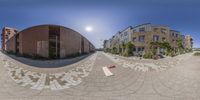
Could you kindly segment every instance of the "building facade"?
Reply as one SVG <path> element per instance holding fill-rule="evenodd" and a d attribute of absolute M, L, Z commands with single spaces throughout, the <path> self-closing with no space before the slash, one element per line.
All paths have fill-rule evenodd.
<path fill-rule="evenodd" d="M 145 24 L 144 24 L 136 26 L 132 28 L 133 30 L 131 34 L 130 32 L 132 40 L 132 41 L 135 46 L 134 50 L 135 52 L 139 52 L 148 51 L 150 48 L 150 43 L 153 42 L 165 42 L 169 41 L 169 27 L 163 26 L 158 26 L 152 25 L 149 23 Z"/>
<path fill-rule="evenodd" d="M 170 27 L 166 26 L 157 25 L 153 25 L 150 23 L 146 23 L 144 24 L 138 25 L 133 27 L 131 26 L 120 32 L 119 32 L 111 38 L 111 41 L 116 41 L 110 43 L 111 46 L 105 48 L 111 48 L 116 47 L 120 52 L 120 45 L 125 44 L 129 42 L 132 42 L 134 45 L 133 52 L 147 52 L 150 48 L 150 43 L 153 42 L 168 42 L 173 49 L 174 50 L 176 51 L 178 48 L 177 41 L 180 40 L 181 40 L 183 45 L 185 46 L 186 42 L 185 40 L 185 36 L 180 33 L 180 32 L 175 30 L 171 30 Z M 160 52 L 163 51 L 162 47 L 161 49 L 160 47 Z M 186 43 L 190 43 L 192 42 L 188 42 Z M 108 44 L 103 44 L 106 45 Z"/>
<path fill-rule="evenodd" d="M 1 38 L 2 48 L 3 51 L 7 50 L 7 47 L 6 42 L 18 32 L 17 29 L 8 27 L 4 27 L 2 30 Z"/>
<path fill-rule="evenodd" d="M 87 39 L 77 32 L 73 30 L 62 26 L 54 25 L 41 25 L 37 26 L 34 26 L 21 31 L 14 35 L 9 38 L 6 43 L 5 42 L 7 49 L 4 51 L 9 52 L 16 53 L 18 54 L 30 56 L 40 56 L 46 58 L 63 58 L 77 55 L 81 54 L 88 53 L 95 51 L 95 48 L 93 44 L 87 40 Z"/>
<path fill-rule="evenodd" d="M 190 49 L 194 48 L 193 47 L 193 40 L 191 36 L 192 35 L 186 35 L 185 38 L 185 48 Z"/>

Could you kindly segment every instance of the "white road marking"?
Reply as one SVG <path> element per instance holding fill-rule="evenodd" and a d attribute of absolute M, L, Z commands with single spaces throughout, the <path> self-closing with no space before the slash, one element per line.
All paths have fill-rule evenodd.
<path fill-rule="evenodd" d="M 104 67 L 102 68 L 106 76 L 112 76 L 114 74 L 106 67 Z"/>

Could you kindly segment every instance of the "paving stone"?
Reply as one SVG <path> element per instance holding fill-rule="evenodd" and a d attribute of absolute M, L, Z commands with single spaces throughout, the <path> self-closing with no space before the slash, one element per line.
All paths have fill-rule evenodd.
<path fill-rule="evenodd" d="M 0 53 L 0 96 L 0 100 L 67 100 L 200 100 L 199 92 L 200 94 L 200 80 L 199 65 L 200 59 L 193 58 L 192 54 L 186 54 L 171 58 L 166 58 L 158 60 L 146 60 L 144 59 L 140 60 L 136 58 L 129 58 L 111 55 L 98 52 L 80 62 L 67 66 L 60 68 L 55 69 L 55 72 L 48 69 L 44 70 L 40 70 L 31 66 L 24 65 L 19 62 L 12 59 L 6 55 Z M 115 75 L 111 77 L 106 77 L 103 72 L 102 69 L 103 66 L 108 66 L 111 65 L 116 65 L 116 68 L 110 69 Z M 30 87 L 34 87 L 33 89 Z"/>

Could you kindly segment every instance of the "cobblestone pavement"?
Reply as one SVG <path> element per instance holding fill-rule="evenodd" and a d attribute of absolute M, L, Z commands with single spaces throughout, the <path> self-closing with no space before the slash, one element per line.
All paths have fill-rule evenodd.
<path fill-rule="evenodd" d="M 38 68 L 21 63 L 1 53 L 0 54 L 0 100 L 200 100 L 200 57 L 194 57 L 191 53 L 182 55 L 172 58 L 168 58 L 157 60 L 137 60 L 120 57 L 107 54 L 100 52 L 98 52 L 77 63 L 59 68 Z M 116 68 L 110 69 L 114 76 L 106 77 L 103 72 L 102 67 L 108 66 L 111 65 L 116 65 Z"/>
<path fill-rule="evenodd" d="M 139 59 L 137 58 L 133 59 L 130 57 L 131 58 L 126 57 L 122 57 L 117 55 L 107 54 L 109 53 L 102 53 L 109 58 L 114 62 L 118 64 L 123 67 L 128 68 L 134 69 L 135 71 L 139 71 L 146 72 L 151 70 L 158 71 L 156 72 L 161 71 L 162 71 L 166 70 L 171 67 L 175 66 L 179 63 L 184 60 L 188 60 L 189 57 L 193 55 L 189 54 L 182 56 L 173 57 L 169 57 L 162 59 L 157 60 L 147 59 Z"/>

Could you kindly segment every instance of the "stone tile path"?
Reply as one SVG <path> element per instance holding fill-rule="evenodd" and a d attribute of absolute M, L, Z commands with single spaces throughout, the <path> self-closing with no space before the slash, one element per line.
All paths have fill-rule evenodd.
<path fill-rule="evenodd" d="M 98 52 L 94 54 L 75 64 L 66 66 L 59 68 L 48 69 L 44 68 L 35 68 L 32 66 L 24 65 L 12 59 L 1 53 L 0 54 L 0 100 L 200 100 L 200 58 L 192 56 L 192 54 L 186 54 L 173 58 L 167 58 L 165 62 L 165 60 L 158 60 L 154 61 L 148 60 L 139 60 L 120 58 L 116 58 L 111 55 L 106 55 L 101 52 Z M 149 66 L 147 71 L 135 70 L 134 66 L 132 70 L 131 67 L 125 68 L 125 66 L 120 64 L 120 63 L 117 59 L 124 60 L 128 63 L 136 64 L 134 63 L 146 64 L 147 67 L 149 63 L 160 63 L 161 65 L 166 62 L 167 69 L 161 71 L 159 68 L 158 71 L 150 68 Z M 109 69 L 114 75 L 107 78 L 102 70 L 102 67 L 109 66 L 112 65 L 116 65 L 116 68 Z M 174 64 L 169 67 L 169 63 Z"/>
<path fill-rule="evenodd" d="M 158 72 L 159 71 L 163 71 L 171 67 L 175 66 L 183 60 L 183 59 L 184 58 L 179 56 L 175 58 L 171 57 L 166 58 L 157 60 L 148 59 L 144 59 L 140 60 L 141 59 L 135 59 L 123 57 L 119 56 L 106 53 L 102 53 L 109 58 L 114 62 L 123 67 L 128 68 L 134 69 L 136 71 L 140 71 L 144 72 L 151 71 L 153 70 Z M 184 56 L 188 57 L 190 56 L 186 55 Z"/>
<path fill-rule="evenodd" d="M 59 90 L 63 89 L 68 88 L 72 85 L 75 86 L 81 83 L 82 82 L 82 78 L 88 76 L 90 71 L 91 71 L 95 61 L 96 57 L 96 55 L 94 55 L 91 57 L 86 61 L 79 65 L 75 66 L 74 67 L 73 69 L 57 73 L 45 73 L 37 72 L 26 69 L 24 69 L 18 65 L 17 65 L 14 63 L 9 61 L 9 59 L 5 60 L 7 59 L 0 58 L 4 60 L 4 67 L 7 68 L 8 72 L 8 74 L 14 82 L 21 86 L 26 86 L 31 88 L 32 89 L 41 90 L 46 88 L 48 89 L 55 90 Z"/>

